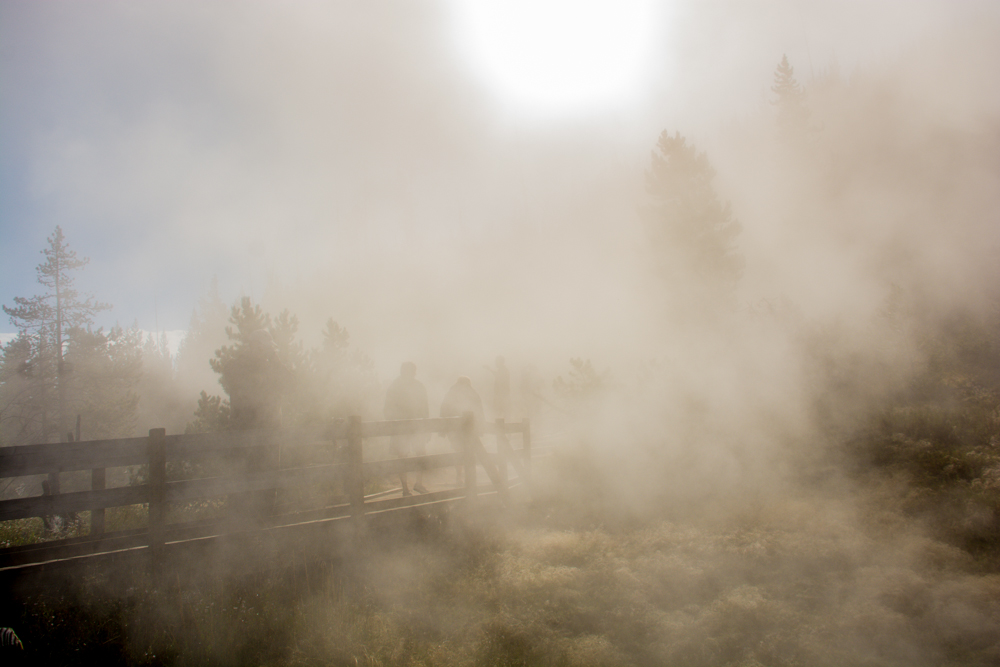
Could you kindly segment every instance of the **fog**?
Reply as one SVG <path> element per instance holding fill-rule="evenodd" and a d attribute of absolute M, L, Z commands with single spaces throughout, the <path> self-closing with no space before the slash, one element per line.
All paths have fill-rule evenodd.
<path fill-rule="evenodd" d="M 629 600 L 597 593 L 598 604 L 638 606 L 650 629 L 639 659 L 594 629 L 589 644 L 547 636 L 537 641 L 577 665 L 652 660 L 814 658 L 842 637 L 852 638 L 837 656 L 849 662 L 933 664 L 950 640 L 981 645 L 984 664 L 1000 655 L 984 636 L 1000 626 L 994 603 L 981 601 L 976 586 L 996 586 L 995 574 L 970 573 L 970 558 L 937 540 L 920 520 L 907 521 L 894 485 L 859 488 L 837 448 L 878 407 L 907 392 L 931 363 L 932 346 L 958 314 L 985 321 L 996 314 L 1000 236 L 1000 88 L 1000 11 L 994 2 L 791 2 L 638 3 L 632 46 L 639 57 L 611 94 L 582 92 L 578 103 L 513 94 L 476 49 L 474 11 L 457 2 L 245 4 L 6 3 L 1 12 L 4 172 L 2 302 L 31 293 L 35 253 L 58 223 L 75 249 L 92 259 L 79 284 L 116 307 L 96 324 L 136 321 L 141 328 L 184 329 L 213 288 L 227 307 L 246 295 L 275 315 L 286 308 L 300 319 L 300 340 L 313 348 L 330 317 L 349 331 L 351 346 L 370 357 L 381 391 L 409 359 L 430 391 L 432 414 L 455 377 L 468 374 L 488 404 L 492 377 L 482 366 L 503 354 L 512 372 L 515 418 L 531 416 L 550 463 L 540 466 L 536 502 L 545 518 L 510 527 L 488 578 L 526 603 L 523 617 L 508 608 L 503 622 L 522 631 L 547 624 L 549 597 L 613 579 Z M 731 250 L 743 259 L 738 279 L 720 293 L 692 246 L 658 240 L 650 160 L 662 132 L 681 133 L 715 168 L 711 188 L 741 226 Z M 801 591 L 779 579 L 785 570 L 812 587 L 801 642 L 752 653 L 699 652 L 744 610 L 787 622 Z M 221 393 L 206 359 L 227 340 L 221 327 L 195 360 L 178 361 L 173 409 L 144 404 L 138 429 L 189 422 L 199 390 Z M 373 595 L 388 609 L 438 609 L 421 595 L 443 560 L 421 552 L 426 571 L 388 555 L 365 572 L 386 585 Z M 805 121 L 791 130 L 780 123 L 773 76 L 784 54 L 804 90 Z M 877 606 L 903 589 L 932 598 L 918 624 Z M 556 377 L 572 383 L 570 359 L 589 359 L 601 379 L 559 391 Z M 672 593 L 703 611 L 669 611 L 642 596 L 643 587 Z M 481 619 L 491 604 L 466 591 L 451 591 Z M 858 609 L 878 632 L 901 636 L 896 644 L 864 637 Z M 381 393 L 366 406 L 366 418 L 381 418 Z"/>
<path fill-rule="evenodd" d="M 81 253 L 92 258 L 86 285 L 117 308 L 106 318 L 153 329 L 153 301 L 163 329 L 186 328 L 192 307 L 216 275 L 225 301 L 246 293 L 297 313 L 308 333 L 332 316 L 375 352 L 384 373 L 396 367 L 395 358 L 427 349 L 444 331 L 472 353 L 511 345 L 598 356 L 649 342 L 647 283 L 642 273 L 644 234 L 637 215 L 649 150 L 661 130 L 679 131 L 707 153 L 719 172 L 717 188 L 745 226 L 739 245 L 748 258 L 741 298 L 745 304 L 787 293 L 797 304 L 842 299 L 829 307 L 851 314 L 858 292 L 833 288 L 856 276 L 858 248 L 881 247 L 894 222 L 855 231 L 823 231 L 850 224 L 837 212 L 803 230 L 801 195 L 774 198 L 770 184 L 783 181 L 779 169 L 760 169 L 770 158 L 758 132 L 735 131 L 743 141 L 731 141 L 722 127 L 768 120 L 771 74 L 782 53 L 788 53 L 799 79 L 813 92 L 812 79 L 839 69 L 841 76 L 873 79 L 914 116 L 907 136 L 896 126 L 895 144 L 908 149 L 931 129 L 978 132 L 997 106 L 985 75 L 996 61 L 987 30 L 995 13 L 988 3 L 946 7 L 939 3 L 853 3 L 832 8 L 792 3 L 667 5 L 653 9 L 640 96 L 556 116 L 511 107 L 475 67 L 451 5 L 427 3 L 375 8 L 309 5 L 287 12 L 265 5 L 132 7 L 111 3 L 96 7 L 10 5 L 4 84 L 11 93 L 7 112 L 20 185 L 4 229 L 26 247 L 40 248 L 52 220 L 61 223 Z M 949 271 L 968 246 L 989 247 L 972 232 L 960 247 L 953 238 L 942 248 L 924 235 L 905 242 L 951 254 L 935 260 L 930 276 Z M 29 292 L 33 259 L 9 243 L 5 268 L 11 296 Z M 851 131 L 848 118 L 824 132 L 826 158 Z M 809 279 L 815 261 L 825 262 L 834 280 Z M 814 101 L 814 113 L 836 117 L 835 104 Z M 834 249 L 826 242 L 828 232 L 843 235 Z M 405 327 L 384 326 L 390 316 Z"/>

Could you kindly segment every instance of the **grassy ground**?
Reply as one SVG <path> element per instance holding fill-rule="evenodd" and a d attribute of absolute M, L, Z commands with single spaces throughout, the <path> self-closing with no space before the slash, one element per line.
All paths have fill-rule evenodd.
<path fill-rule="evenodd" d="M 1000 571 L 1000 407 L 991 394 L 971 394 L 956 402 L 887 408 L 873 417 L 866 429 L 862 430 L 848 446 L 856 476 L 874 484 L 891 482 L 897 492 L 903 513 L 928 525 L 934 536 L 971 554 L 986 568 Z"/>
<path fill-rule="evenodd" d="M 856 504 L 818 494 L 757 505 L 723 520 L 694 522 L 653 520 L 640 527 L 574 527 L 570 516 L 550 507 L 518 517 L 516 524 L 486 528 L 453 526 L 422 540 L 371 544 L 359 560 L 332 567 L 298 568 L 199 588 L 141 583 L 109 596 L 98 579 L 79 588 L 27 601 L 7 624 L 16 627 L 29 652 L 43 664 L 488 665 L 986 665 L 1000 663 L 1000 575 L 987 571 L 968 552 L 915 530 L 900 501 L 885 489 Z"/>
<path fill-rule="evenodd" d="M 61 518 L 52 530 L 47 530 L 42 518 L 36 517 L 0 522 L 0 548 L 33 544 L 54 540 L 88 535 L 90 531 L 90 511 L 77 513 L 75 517 Z M 106 531 L 111 532 L 142 528 L 146 526 L 148 511 L 146 505 L 131 505 L 106 509 L 105 521 Z M 193 514 L 189 513 L 186 518 L 189 520 Z"/>
<path fill-rule="evenodd" d="M 671 502 L 637 516 L 632 505 L 617 507 L 613 487 L 601 488 L 601 468 L 574 453 L 553 460 L 535 505 L 495 523 L 476 527 L 457 521 L 415 539 L 372 542 L 352 562 L 295 567 L 239 580 L 228 579 L 197 586 L 177 581 L 149 582 L 142 573 L 115 573 L 7 606 L 0 624 L 14 627 L 37 664 L 466 665 L 476 667 L 516 665 L 1000 665 L 1000 451 L 1000 419 L 991 396 L 971 397 L 954 402 L 890 407 L 879 412 L 842 447 L 837 473 L 819 485 L 807 474 L 778 491 L 728 497 L 704 495 L 681 511 Z"/>

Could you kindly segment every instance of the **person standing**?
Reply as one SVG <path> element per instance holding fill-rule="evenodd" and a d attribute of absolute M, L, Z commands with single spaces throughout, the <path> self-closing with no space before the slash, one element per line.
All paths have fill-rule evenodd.
<path fill-rule="evenodd" d="M 493 374 L 494 378 L 493 401 L 494 417 L 506 419 L 509 415 L 510 397 L 510 375 L 503 356 L 496 356 L 496 369 L 486 366 L 485 368 Z"/>
<path fill-rule="evenodd" d="M 389 386 L 385 397 L 384 415 L 387 420 L 422 419 L 429 417 L 429 407 L 426 389 L 422 383 L 416 379 L 416 365 L 412 362 L 404 362 L 401 366 L 399 377 Z M 422 456 L 426 455 L 426 445 L 430 434 L 408 434 L 390 436 L 390 451 L 400 459 L 411 455 Z M 406 472 L 400 472 L 402 496 L 411 496 Z M 422 483 L 422 471 L 418 470 L 413 489 L 419 493 L 428 493 Z"/>
<path fill-rule="evenodd" d="M 469 377 L 461 376 L 448 391 L 443 400 L 440 413 L 440 417 L 460 417 L 466 412 L 472 412 L 474 419 L 474 429 L 475 437 L 479 437 L 485 426 L 485 418 L 481 398 L 472 385 Z M 460 452 L 462 448 L 461 434 L 454 433 L 449 436 L 453 449 Z M 456 485 L 460 487 L 463 483 L 463 468 L 460 464 L 456 469 Z"/>

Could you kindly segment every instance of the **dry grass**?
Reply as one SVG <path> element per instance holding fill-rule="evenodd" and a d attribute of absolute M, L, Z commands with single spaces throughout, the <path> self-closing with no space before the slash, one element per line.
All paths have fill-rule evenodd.
<path fill-rule="evenodd" d="M 300 569 L 238 581 L 221 581 L 207 589 L 137 586 L 121 596 L 106 597 L 96 588 L 27 602 L 17 632 L 39 658 L 86 662 L 98 657 L 115 664 L 432 665 L 988 665 L 1000 662 L 1000 575 L 983 572 L 967 552 L 922 534 L 901 512 L 903 502 L 885 488 L 853 503 L 806 493 L 774 503 L 757 503 L 744 513 L 709 522 L 655 520 L 640 528 L 573 527 L 538 512 L 501 531 L 454 526 L 429 540 L 371 545 L 363 557 L 338 569 Z M 37 653 L 42 640 L 48 653 Z"/>
<path fill-rule="evenodd" d="M 823 485 L 790 483 L 773 492 L 701 494 L 686 507 L 651 494 L 641 516 L 634 513 L 636 494 L 618 500 L 598 465 L 564 456 L 552 467 L 564 476 L 537 474 L 547 485 L 534 508 L 486 529 L 456 523 L 424 539 L 370 544 L 357 560 L 334 568 L 300 567 L 239 581 L 220 579 L 207 588 L 144 582 L 139 572 L 131 589 L 109 596 L 98 579 L 60 595 L 20 602 L 20 612 L 0 620 L 15 629 L 40 662 L 135 664 L 412 665 L 430 666 L 593 665 L 1000 665 L 1000 542 L 969 537 L 989 535 L 996 517 L 995 413 L 941 409 L 890 411 L 853 442 L 851 452 L 866 474 L 852 481 L 833 478 Z M 142 524 L 146 510 L 139 505 L 107 519 L 120 527 Z"/>
<path fill-rule="evenodd" d="M 790 502 L 712 526 L 662 521 L 638 530 L 521 528 L 501 536 L 479 536 L 459 549 L 427 545 L 373 557 L 360 574 L 361 596 L 314 596 L 298 610 L 292 664 L 435 665 L 886 665 L 995 664 L 1000 657 L 1000 576 L 974 571 L 972 559 L 958 549 L 925 537 L 902 521 L 887 532 L 894 510 L 874 501 L 857 507 L 835 506 L 820 500 Z"/>

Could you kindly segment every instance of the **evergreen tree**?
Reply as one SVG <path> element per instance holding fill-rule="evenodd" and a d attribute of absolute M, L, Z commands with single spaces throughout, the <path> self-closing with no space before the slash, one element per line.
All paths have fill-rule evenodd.
<path fill-rule="evenodd" d="M 199 391 L 217 384 L 219 378 L 210 365 L 217 349 L 226 344 L 227 340 L 225 329 L 228 323 L 230 309 L 222 300 L 219 294 L 217 277 L 213 277 L 207 294 L 201 297 L 198 305 L 193 311 L 187 332 L 180 344 L 175 364 L 174 381 L 176 392 L 171 399 L 178 401 L 174 419 L 155 425 L 164 426 L 175 424 L 181 428 L 198 408 L 197 401 L 192 398 L 179 399 L 175 397 L 194 397 Z"/>
<path fill-rule="evenodd" d="M 83 435 L 88 439 L 131 437 L 135 432 L 139 395 L 138 390 L 143 367 L 142 346 L 142 334 L 135 325 L 127 329 L 117 325 L 105 334 L 101 328 L 95 332 L 89 329 L 74 328 L 71 332 L 65 360 L 73 366 L 73 373 L 66 377 L 67 406 L 71 413 L 81 417 Z"/>
<path fill-rule="evenodd" d="M 350 350 L 350 333 L 331 318 L 327 322 L 322 334 L 322 345 L 310 353 L 311 386 L 308 413 L 312 418 L 345 418 L 351 415 L 373 415 L 373 406 L 377 404 L 381 391 L 371 358 L 359 350 Z"/>
<path fill-rule="evenodd" d="M 186 426 L 185 433 L 204 433 L 228 430 L 231 426 L 230 417 L 230 402 L 217 395 L 210 395 L 202 389 L 194 415 L 195 419 Z"/>
<path fill-rule="evenodd" d="M 794 69 L 789 63 L 786 55 L 783 56 L 774 73 L 774 83 L 770 90 L 777 96 L 773 103 L 777 106 L 778 111 L 777 122 L 779 128 L 787 138 L 804 138 L 810 131 L 809 121 L 811 113 L 805 104 L 805 91 L 794 76 Z"/>
<path fill-rule="evenodd" d="M 205 432 L 230 429 L 259 428 L 321 422 L 331 418 L 373 414 L 371 407 L 380 399 L 381 389 L 371 360 L 360 351 L 349 349 L 349 333 L 331 319 L 322 333 L 323 341 L 319 348 L 306 351 L 297 337 L 299 320 L 286 309 L 274 318 L 245 296 L 231 310 L 225 333 L 231 344 L 218 348 L 210 364 L 229 399 L 202 391 L 195 410 L 195 419 L 187 425 L 186 432 Z"/>
<path fill-rule="evenodd" d="M 218 291 L 217 279 L 213 277 L 208 294 L 200 299 L 198 307 L 193 311 L 187 333 L 181 343 L 178 351 L 176 363 L 176 378 L 178 385 L 188 390 L 204 387 L 217 382 L 210 364 L 216 350 L 227 342 L 225 331 L 231 309 L 222 301 Z M 185 413 L 190 415 L 190 403 Z"/>
<path fill-rule="evenodd" d="M 139 433 L 148 432 L 149 428 L 165 427 L 168 433 L 176 433 L 183 430 L 191 410 L 187 400 L 182 398 L 184 394 L 178 385 L 174 359 L 169 350 L 165 333 L 147 335 L 142 344 L 142 374 L 138 390 L 140 400 L 137 418 Z M 204 366 L 208 367 L 206 356 Z"/>
<path fill-rule="evenodd" d="M 247 296 L 231 309 L 230 324 L 225 331 L 232 344 L 218 349 L 209 364 L 219 376 L 219 382 L 229 397 L 231 426 L 235 428 L 268 428 L 280 425 L 282 403 L 293 386 L 293 369 L 285 366 L 273 336 L 278 333 L 282 341 L 286 358 L 293 356 L 298 349 L 293 339 L 298 320 L 291 317 L 285 311 L 277 329 L 270 315 L 266 313 Z"/>
<path fill-rule="evenodd" d="M 44 403 L 39 397 L 46 387 L 39 381 L 39 370 L 37 360 L 34 356 L 32 342 L 28 336 L 23 333 L 3 347 L 0 357 L 0 446 L 29 443 L 42 429 L 42 412 L 41 408 Z"/>
<path fill-rule="evenodd" d="M 294 339 L 298 332 L 299 324 L 298 318 L 285 309 L 277 316 L 273 318 L 269 328 L 278 358 L 284 367 L 295 373 L 303 369 L 306 365 L 306 355 L 302 342 Z"/>
<path fill-rule="evenodd" d="M 80 331 L 92 324 L 95 314 L 111 308 L 110 304 L 96 301 L 92 295 L 82 295 L 74 288 L 75 272 L 86 266 L 88 258 L 81 259 L 70 249 L 61 229 L 58 225 L 53 235 L 48 238 L 48 247 L 42 250 L 45 261 L 37 267 L 37 280 L 45 289 L 42 294 L 31 297 L 15 297 L 13 307 L 3 306 L 4 311 L 22 336 L 31 343 L 30 363 L 35 384 L 31 421 L 35 426 L 24 433 L 24 437 L 42 442 L 66 432 L 70 424 L 67 403 L 67 385 L 73 368 L 64 360 L 72 331 Z"/>
<path fill-rule="evenodd" d="M 646 190 L 652 202 L 643 209 L 650 240 L 657 254 L 661 272 L 673 294 L 683 303 L 716 306 L 720 300 L 730 300 L 744 269 L 744 259 L 737 249 L 735 241 L 741 230 L 741 225 L 733 216 L 729 202 L 719 198 L 712 185 L 715 171 L 704 153 L 700 153 L 678 133 L 672 135 L 665 131 L 660 136 L 651 158 L 651 167 L 646 173 Z"/>

